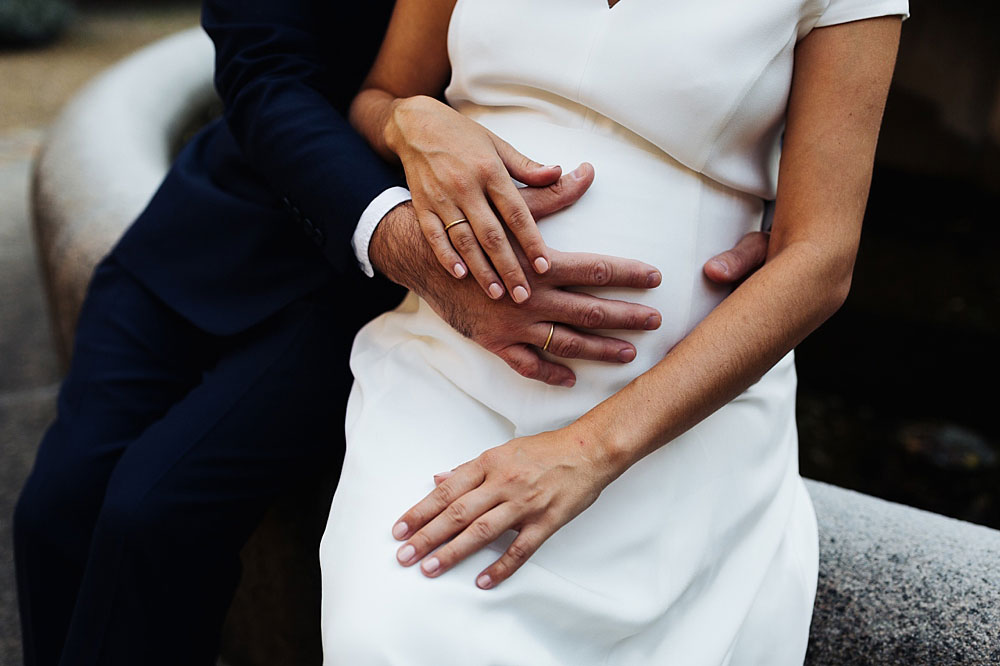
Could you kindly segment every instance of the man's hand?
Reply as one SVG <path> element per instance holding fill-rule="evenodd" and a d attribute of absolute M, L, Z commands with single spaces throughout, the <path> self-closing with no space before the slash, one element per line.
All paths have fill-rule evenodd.
<path fill-rule="evenodd" d="M 714 282 L 724 284 L 737 282 L 748 276 L 764 263 L 767 254 L 770 233 L 757 231 L 746 234 L 737 244 L 734 248 L 713 257 L 704 266 L 704 272 L 707 277 Z"/>
<path fill-rule="evenodd" d="M 552 267 L 546 274 L 533 276 L 533 298 L 519 305 L 508 299 L 493 301 L 471 280 L 456 280 L 443 271 L 423 237 L 411 207 L 405 204 L 394 209 L 377 227 L 368 251 L 376 269 L 395 282 L 413 290 L 457 330 L 501 358 L 523 376 L 553 385 L 572 386 L 576 378 L 569 368 L 546 360 L 539 352 L 555 323 L 548 351 L 556 356 L 622 363 L 635 359 L 636 348 L 626 341 L 584 333 L 577 329 L 614 329 L 651 330 L 660 326 L 660 314 L 653 308 L 566 290 L 565 287 L 600 286 L 651 288 L 658 285 L 662 276 L 655 268 L 639 261 L 581 253 L 563 253 L 551 249 Z M 595 174 L 589 164 L 577 173 L 565 175 L 552 186 L 520 190 L 535 219 L 551 214 L 575 202 L 590 185 Z M 518 259 L 527 269 L 529 261 L 518 248 Z"/>
<path fill-rule="evenodd" d="M 605 286 L 652 288 L 660 283 L 660 272 L 643 262 L 592 254 L 552 252 L 552 269 L 542 276 L 533 276 L 533 297 L 520 306 L 508 300 L 491 301 L 469 280 L 456 280 L 444 272 L 424 239 L 411 206 L 404 204 L 392 210 L 378 226 L 368 249 L 374 268 L 391 280 L 414 291 L 457 330 L 501 358 L 523 376 L 554 385 L 571 386 L 576 377 L 568 367 L 545 360 L 539 353 L 553 323 L 557 323 L 548 350 L 556 356 L 623 363 L 635 359 L 635 347 L 624 340 L 584 333 L 577 329 L 653 330 L 661 324 L 660 314 L 652 308 L 571 291 L 565 287 Z M 553 186 L 522 188 L 520 192 L 536 220 L 571 205 L 583 195 L 594 179 L 593 169 L 588 166 L 561 177 Z M 726 272 L 711 261 L 704 267 L 707 276 L 717 282 L 736 282 L 762 263 L 766 252 L 766 233 L 748 234 L 735 248 L 714 258 L 725 262 Z M 518 253 L 527 273 L 527 259 Z"/>

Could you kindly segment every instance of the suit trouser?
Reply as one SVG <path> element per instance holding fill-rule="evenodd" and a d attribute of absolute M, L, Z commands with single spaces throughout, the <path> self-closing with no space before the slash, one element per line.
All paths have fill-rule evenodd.
<path fill-rule="evenodd" d="M 350 387 L 348 358 L 351 341 L 360 322 L 344 320 L 328 288 L 295 302 L 245 332 L 224 337 L 209 335 L 178 315 L 123 269 L 111 256 L 96 269 L 79 321 L 72 365 L 59 394 L 57 418 L 44 437 L 14 515 L 15 554 L 22 626 L 27 666 L 111 664 L 180 666 L 215 663 L 220 629 L 239 578 L 239 552 L 268 506 L 291 483 L 342 462 L 344 404 Z"/>

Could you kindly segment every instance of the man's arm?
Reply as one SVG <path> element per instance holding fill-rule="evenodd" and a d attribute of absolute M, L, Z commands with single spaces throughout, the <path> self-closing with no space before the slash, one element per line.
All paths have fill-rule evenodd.
<path fill-rule="evenodd" d="M 249 163 L 268 181 L 290 209 L 290 215 L 301 219 L 311 237 L 322 247 L 333 268 L 341 272 L 358 270 L 350 242 L 361 214 L 380 193 L 404 183 L 402 177 L 384 163 L 349 125 L 343 115 L 376 54 L 392 3 L 324 3 L 311 0 L 205 0 L 201 22 L 216 46 L 216 86 L 223 102 L 226 122 Z"/>

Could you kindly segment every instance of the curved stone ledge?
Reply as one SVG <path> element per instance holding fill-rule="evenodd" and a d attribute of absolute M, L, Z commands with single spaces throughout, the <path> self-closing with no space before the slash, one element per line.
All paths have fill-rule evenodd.
<path fill-rule="evenodd" d="M 806 481 L 816 508 L 820 533 L 820 577 L 807 663 L 836 665 L 871 664 L 893 665 L 1000 664 L 1000 532 L 818 482 Z"/>
<path fill-rule="evenodd" d="M 35 232 L 60 354 L 64 362 L 68 359 L 78 311 L 91 271 L 135 217 L 142 211 L 169 167 L 175 140 L 191 118 L 212 105 L 216 97 L 212 82 L 214 52 L 209 38 L 198 28 L 165 38 L 124 60 L 99 76 L 71 101 L 51 129 L 36 164 L 32 195 Z"/>
<path fill-rule="evenodd" d="M 807 663 L 813 665 L 880 665 L 1000 664 L 1000 533 L 813 481 L 807 484 L 818 513 L 821 547 L 820 579 Z M 37 236 L 62 354 L 68 358 L 76 315 L 94 265 L 148 201 L 169 166 L 173 145 L 184 128 L 213 104 L 211 44 L 197 28 L 168 38 L 130 57 L 92 83 L 68 107 L 52 131 L 37 165 L 33 200 Z M 227 625 L 224 652 L 229 662 L 236 665 L 319 664 L 318 622 L 319 594 L 317 547 L 333 482 L 333 474 L 322 486 L 304 489 L 272 510 L 243 553 L 245 573 Z"/>

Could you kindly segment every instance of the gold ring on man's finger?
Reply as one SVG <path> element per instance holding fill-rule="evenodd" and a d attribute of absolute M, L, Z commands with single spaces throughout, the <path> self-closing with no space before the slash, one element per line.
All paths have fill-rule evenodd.
<path fill-rule="evenodd" d="M 547 351 L 552 340 L 554 331 L 554 323 L 550 323 L 550 330 L 547 338 L 542 348 L 543 351 Z"/>
<path fill-rule="evenodd" d="M 464 223 L 469 223 L 468 219 L 462 218 L 451 222 L 444 227 L 444 231 L 447 232 L 451 228 L 459 224 Z"/>

